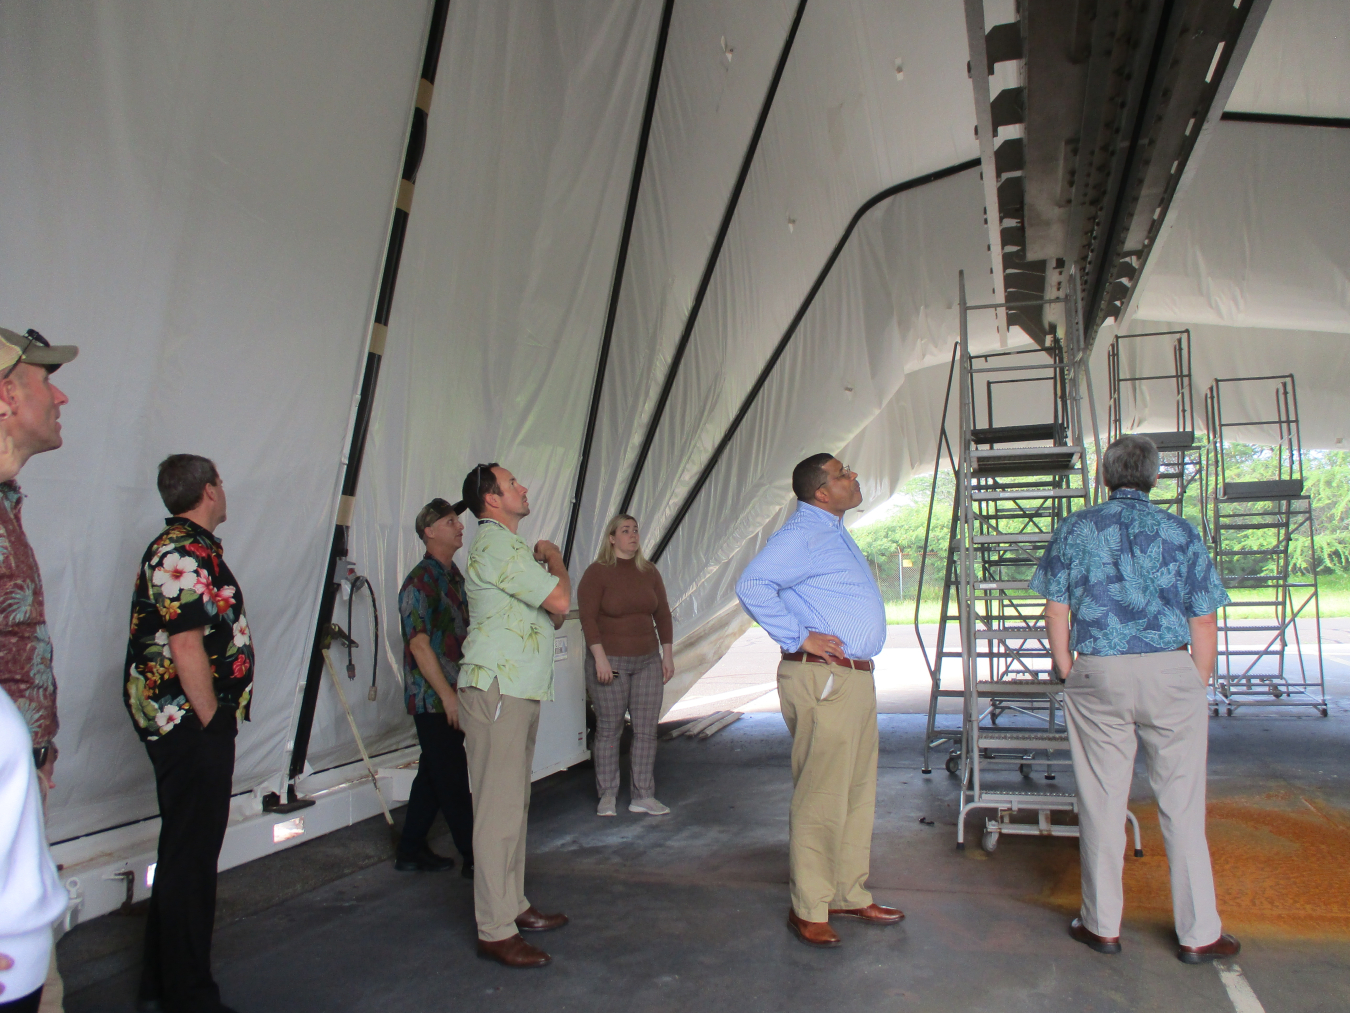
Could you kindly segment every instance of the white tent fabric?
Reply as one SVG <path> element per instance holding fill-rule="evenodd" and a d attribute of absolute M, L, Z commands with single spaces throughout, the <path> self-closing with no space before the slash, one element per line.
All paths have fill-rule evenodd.
<path fill-rule="evenodd" d="M 427 149 L 416 192 L 354 523 L 353 559 L 378 582 L 387 642 L 399 645 L 396 594 L 403 577 L 423 553 L 411 523 L 419 507 L 435 496 L 458 500 L 464 475 L 477 461 L 502 461 L 527 487 L 533 515 L 520 528 L 523 537 L 561 542 L 604 316 L 661 7 L 614 0 L 540 2 L 517 0 L 483 5 L 451 4 Z M 357 709 L 372 750 L 412 736 L 395 675 L 389 673 L 387 698 Z M 327 711 L 314 727 L 330 729 L 310 747 L 315 769 L 355 757 L 334 700 L 320 696 Z M 467 546 L 477 526 L 467 513 Z"/>
<path fill-rule="evenodd" d="M 1186 329 L 1190 330 L 1195 405 L 1201 429 L 1204 421 L 1202 396 L 1214 379 L 1294 374 L 1303 448 L 1345 450 L 1350 444 L 1350 416 L 1345 412 L 1346 385 L 1350 372 L 1350 335 L 1316 331 L 1237 328 L 1201 323 L 1136 320 L 1126 333 L 1149 334 Z M 1225 421 L 1272 419 L 1275 412 L 1275 380 L 1224 387 L 1223 398 Z M 1143 395 L 1138 400 L 1142 410 L 1127 420 L 1127 427 L 1139 431 L 1168 431 L 1175 427 L 1173 401 L 1161 383 L 1137 385 Z M 1122 342 L 1122 358 L 1130 375 L 1156 374 L 1171 371 L 1171 346 L 1168 338 Z M 1104 422 L 1108 391 L 1105 355 L 1112 335 L 1104 332 L 1093 352 L 1093 376 L 1100 414 Z M 1225 436 L 1259 444 L 1274 444 L 1280 436 L 1273 425 Z"/>
<path fill-rule="evenodd" d="M 71 395 L 65 447 L 26 468 L 27 523 L 43 567 L 54 634 L 63 728 L 50 826 L 55 840 L 153 814 L 152 777 L 118 699 L 131 573 L 160 518 L 153 466 L 168 452 L 192 449 L 219 461 L 233 509 L 223 533 L 260 647 L 255 719 L 241 734 L 237 790 L 280 776 L 315 619 L 344 451 L 427 28 L 429 0 L 368 5 L 349 1 L 100 3 L 88 11 L 18 0 L 0 7 L 0 183 L 0 321 L 82 344 L 83 356 L 56 377 Z M 378 699 L 348 694 L 372 752 L 412 740 L 399 688 L 396 589 L 421 552 L 410 521 L 429 497 L 457 499 L 463 474 L 477 461 L 500 459 L 532 489 L 526 537 L 564 539 L 662 5 L 611 0 L 453 0 L 352 525 L 352 559 L 375 583 L 382 645 L 374 657 L 364 600 L 353 609 L 359 674 L 377 664 Z M 668 527 L 857 209 L 883 189 L 976 157 L 962 7 L 916 0 L 810 0 L 632 505 L 650 546 Z M 676 610 L 679 671 L 668 706 L 745 624 L 731 592 L 737 573 L 789 510 L 788 474 L 803 453 L 829 448 L 862 471 L 869 506 L 932 460 L 956 319 L 956 272 L 965 269 L 973 298 L 986 296 L 990 266 L 978 171 L 967 170 L 886 199 L 861 220 L 661 563 Z M 1346 160 L 1344 130 L 1222 123 L 1204 153 L 1128 323 L 1137 332 L 1170 321 L 1194 327 L 1200 385 L 1238 354 L 1246 367 L 1295 364 L 1311 444 L 1337 446 L 1350 310 L 1344 204 L 1336 172 Z M 623 495 L 797 6 L 795 0 L 676 0 L 571 568 L 579 576 Z M 1309 116 L 1347 116 L 1345 5 L 1334 0 L 1275 0 L 1228 108 Z M 315 769 L 357 758 L 345 719 L 327 686 L 320 694 L 309 759 Z M 989 320 L 972 334 L 981 348 L 997 341 Z"/>
<path fill-rule="evenodd" d="M 637 491 L 632 510 L 652 533 L 663 530 L 788 324 L 855 210 L 881 189 L 976 156 L 975 137 L 951 126 L 973 118 L 971 93 L 964 75 L 964 31 L 960 12 L 935 6 L 829 0 L 808 5 L 749 179 Z M 608 418 L 606 423 L 626 431 L 644 428 L 648 418 Z M 592 515 L 597 526 L 614 511 L 606 504 Z M 924 46 L 905 54 L 905 41 L 923 38 Z M 904 77 L 897 78 L 896 59 L 903 61 Z M 601 502 L 613 493 L 598 485 Z M 661 201 L 664 195 L 654 189 L 650 199 Z"/>
<path fill-rule="evenodd" d="M 26 526 L 42 567 L 53 636 L 61 728 L 49 832 L 55 841 L 155 813 L 154 776 L 120 700 L 131 590 L 138 560 L 165 515 L 155 488 L 155 465 L 170 452 L 200 452 L 218 462 L 230 500 L 230 517 L 220 532 L 246 599 L 259 656 L 253 718 L 240 735 L 236 785 L 241 790 L 279 771 L 291 721 L 297 675 L 303 672 L 331 530 L 338 468 L 412 103 L 427 15 L 425 3 L 306 2 L 217 4 L 204 1 L 150 5 L 6 3 L 0 15 L 0 173 L 7 197 L 0 206 L 0 313 L 7 326 L 36 327 L 54 341 L 79 343 L 82 355 L 54 377 L 72 401 L 63 414 L 65 447 L 34 459 L 22 474 Z"/>
<path fill-rule="evenodd" d="M 1174 224 L 1149 265 L 1147 279 L 1135 306 L 1137 317 L 1262 329 L 1292 329 L 1350 334 L 1350 213 L 1346 211 L 1345 166 L 1350 163 L 1350 130 L 1264 123 L 1221 122 L 1203 153 L 1192 182 L 1174 213 Z"/>
<path fill-rule="evenodd" d="M 1350 113 L 1350 6 L 1344 0 L 1273 0 L 1227 104 L 1229 110 L 1312 117 L 1347 117 Z"/>

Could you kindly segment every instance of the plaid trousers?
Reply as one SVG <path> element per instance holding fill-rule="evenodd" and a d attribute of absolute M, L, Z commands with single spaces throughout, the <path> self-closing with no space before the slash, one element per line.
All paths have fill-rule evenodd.
<path fill-rule="evenodd" d="M 620 785 L 619 749 L 626 711 L 631 717 L 633 739 L 630 753 L 631 795 L 633 799 L 652 799 L 655 794 L 653 770 L 657 746 L 657 729 L 664 688 L 660 652 L 634 657 L 607 656 L 615 677 L 608 685 L 601 684 L 596 677 L 594 656 L 588 648 L 585 671 L 587 688 L 597 716 L 597 723 L 592 752 L 599 796 L 617 795 Z"/>

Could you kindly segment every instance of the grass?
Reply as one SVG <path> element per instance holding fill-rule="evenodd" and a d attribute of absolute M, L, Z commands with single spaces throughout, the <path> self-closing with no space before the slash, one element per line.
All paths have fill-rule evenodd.
<path fill-rule="evenodd" d="M 1337 573 L 1318 577 L 1318 594 L 1321 616 L 1325 618 L 1350 617 L 1350 573 Z M 887 621 L 889 625 L 911 625 L 914 620 L 914 598 L 902 601 L 890 600 L 885 602 Z M 936 624 L 940 617 L 941 600 L 940 591 L 931 597 L 926 594 L 920 612 L 920 624 Z M 1230 607 L 1229 616 L 1235 619 L 1253 619 L 1271 616 L 1272 609 L 1266 607 L 1246 608 Z M 1237 589 L 1230 593 L 1235 602 L 1246 600 L 1269 600 L 1268 593 L 1257 589 Z M 1312 607 L 1310 604 L 1301 614 L 1300 618 L 1313 618 Z M 1308 591 L 1295 588 L 1295 603 Z"/>

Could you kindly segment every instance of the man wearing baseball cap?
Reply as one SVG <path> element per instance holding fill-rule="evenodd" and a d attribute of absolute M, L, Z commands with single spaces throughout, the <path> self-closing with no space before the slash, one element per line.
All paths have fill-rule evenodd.
<path fill-rule="evenodd" d="M 18 603 L 0 610 L 0 683 L 19 709 L 30 728 L 41 787 L 49 789 L 55 756 L 54 739 L 57 731 L 56 688 L 52 672 L 52 648 L 46 624 L 41 579 L 35 556 L 24 533 L 21 518 L 22 492 L 13 479 L 0 483 L 0 529 L 8 540 L 9 550 L 0 561 L 0 601 Z M 79 353 L 75 346 L 53 346 L 32 328 L 22 335 L 0 327 L 0 429 L 6 441 L 12 441 L 14 460 L 20 470 L 33 455 L 61 447 L 60 409 L 69 399 L 51 380 L 52 373 Z"/>
<path fill-rule="evenodd" d="M 53 346 L 35 329 L 22 334 L 0 327 L 0 442 L 4 445 L 6 465 L 0 487 L 0 532 L 7 543 L 7 551 L 0 555 L 0 637 L 0 686 L 15 704 L 30 732 L 40 792 L 44 800 L 52 784 L 52 774 L 57 752 L 54 742 L 58 726 L 51 642 L 45 619 L 44 595 L 36 558 L 23 530 L 21 513 L 22 493 L 14 478 L 33 455 L 61 447 L 60 409 L 69 399 L 51 380 L 51 373 L 78 355 L 76 346 Z M 47 1001 L 59 1005 L 63 989 L 52 959 L 44 990 Z"/>
<path fill-rule="evenodd" d="M 412 785 L 395 866 L 400 871 L 439 872 L 453 867 L 453 862 L 431 850 L 426 839 L 438 810 L 443 813 L 461 860 L 461 876 L 473 876 L 473 812 L 464 734 L 461 728 L 456 686 L 469 619 L 464 577 L 452 558 L 462 546 L 464 527 L 458 516 L 466 506 L 436 497 L 418 512 L 413 527 L 426 548 L 423 557 L 406 577 L 398 598 L 403 642 L 403 667 L 406 707 L 414 721 L 421 749 L 418 771 Z"/>

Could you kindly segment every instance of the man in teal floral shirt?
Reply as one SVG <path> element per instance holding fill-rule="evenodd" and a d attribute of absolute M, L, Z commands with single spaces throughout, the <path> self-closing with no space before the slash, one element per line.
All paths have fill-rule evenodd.
<path fill-rule="evenodd" d="M 404 647 L 403 666 L 406 705 L 414 720 L 422 752 L 411 790 L 395 864 L 398 871 L 441 871 L 451 868 L 454 862 L 432 851 L 425 840 L 439 808 L 443 814 L 463 863 L 461 872 L 466 878 L 473 875 L 473 814 L 467 761 L 455 687 L 469 619 L 464 578 L 452 559 L 463 543 L 464 527 L 458 516 L 464 507 L 437 497 L 422 508 L 415 519 L 415 529 L 427 552 L 405 579 L 398 598 Z"/>
<path fill-rule="evenodd" d="M 1146 436 L 1125 436 L 1112 443 L 1102 456 L 1101 471 L 1111 499 L 1072 515 L 1058 526 L 1029 586 L 1046 597 L 1047 631 L 1055 667 L 1065 678 L 1065 711 L 1080 811 L 1081 913 L 1069 926 L 1072 937 L 1101 953 L 1119 953 L 1126 812 L 1138 740 L 1142 740 L 1151 784 L 1158 802 L 1170 870 L 1179 960 L 1195 964 L 1238 953 L 1239 943 L 1221 931 L 1205 829 L 1208 687 L 1217 654 L 1216 610 L 1230 600 L 1198 531 L 1188 522 L 1151 505 L 1147 498 L 1157 479 L 1160 457 Z"/>
<path fill-rule="evenodd" d="M 217 862 L 228 819 L 238 721 L 248 719 L 254 664 L 253 644 L 239 584 L 225 562 L 215 530 L 226 518 L 226 495 L 215 465 L 204 457 L 176 453 L 159 465 L 158 489 L 171 517 L 143 556 L 133 597 L 123 699 L 154 766 L 161 821 L 156 870 L 149 904 L 139 998 L 145 1006 L 158 1001 L 164 1010 L 225 1011 L 209 963 L 214 916 Z"/>

